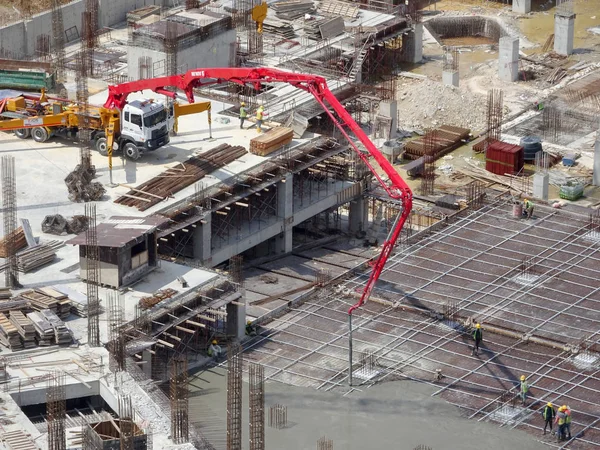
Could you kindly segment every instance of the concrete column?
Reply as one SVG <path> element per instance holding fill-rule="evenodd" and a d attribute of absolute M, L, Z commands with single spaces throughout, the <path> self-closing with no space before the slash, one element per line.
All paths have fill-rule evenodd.
<path fill-rule="evenodd" d="M 228 303 L 226 306 L 227 319 L 226 326 L 226 330 L 228 337 L 232 337 L 237 340 L 242 340 L 245 335 L 246 307 L 245 304 L 245 295 L 237 301 L 241 304 Z"/>
<path fill-rule="evenodd" d="M 512 11 L 516 13 L 522 14 L 526 14 L 530 12 L 531 12 L 531 0 L 513 0 L 512 7 Z"/>
<path fill-rule="evenodd" d="M 152 355 L 148 350 L 144 350 L 142 353 L 142 360 L 145 363 L 141 365 L 141 368 L 144 374 L 150 378 L 151 378 L 152 374 Z"/>
<path fill-rule="evenodd" d="M 519 39 L 514 37 L 507 36 L 500 38 L 499 47 L 498 75 L 500 80 L 508 82 L 513 82 L 518 80 L 519 47 Z"/>
<path fill-rule="evenodd" d="M 573 52 L 574 32 L 574 22 L 576 15 L 572 14 L 568 16 L 564 16 L 555 14 L 554 41 L 554 51 L 559 54 L 568 56 Z"/>
<path fill-rule="evenodd" d="M 458 87 L 459 85 L 459 72 L 457 71 L 443 71 L 442 74 L 442 80 L 444 85 L 448 85 Z"/>
<path fill-rule="evenodd" d="M 538 199 L 546 201 L 548 200 L 549 177 L 549 173 L 535 173 L 533 179 L 533 196 Z"/>
<path fill-rule="evenodd" d="M 349 228 L 350 232 L 355 233 L 362 231 L 366 231 L 368 227 L 368 206 L 366 198 L 360 198 L 351 202 L 350 201 L 349 214 Z"/>
<path fill-rule="evenodd" d="M 410 56 L 407 62 L 417 63 L 421 62 L 423 57 L 423 23 L 414 24 L 413 30 L 410 31 L 403 42 L 408 47 Z"/>
<path fill-rule="evenodd" d="M 211 237 L 212 227 L 211 228 L 212 217 L 211 213 L 207 213 L 202 219 L 203 223 L 199 222 L 194 230 L 194 258 L 199 260 L 206 265 L 210 265 L 210 261 L 212 256 L 212 251 L 211 247 L 212 243 Z"/>
<path fill-rule="evenodd" d="M 391 119 L 391 125 L 390 134 L 388 139 L 392 139 L 396 138 L 398 125 L 397 124 L 397 103 L 396 99 L 391 101 L 384 101 L 380 102 L 379 107 L 379 115 L 386 117 Z"/>
<path fill-rule="evenodd" d="M 593 167 L 593 185 L 600 186 L 600 130 L 598 133 L 599 135 L 595 143 L 595 147 Z"/>
<path fill-rule="evenodd" d="M 277 184 L 278 195 L 277 196 L 277 215 L 283 223 L 282 228 L 282 233 L 276 237 L 276 253 L 288 253 L 292 251 L 293 245 L 293 224 L 294 220 L 293 213 L 293 203 L 294 199 L 293 194 L 293 174 L 288 174 L 283 181 Z"/>

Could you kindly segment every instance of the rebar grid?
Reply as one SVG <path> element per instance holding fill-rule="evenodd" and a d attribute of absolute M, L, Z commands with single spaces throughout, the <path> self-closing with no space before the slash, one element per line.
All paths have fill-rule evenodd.
<path fill-rule="evenodd" d="M 109 363 L 110 370 L 114 372 L 125 371 L 125 334 L 121 329 L 124 323 L 124 314 L 123 297 L 116 291 L 109 291 L 107 295 L 108 299 L 108 344 L 108 348 L 110 356 Z"/>
<path fill-rule="evenodd" d="M 56 79 L 58 83 L 63 83 L 66 81 L 65 64 L 65 34 L 63 20 L 62 9 L 60 0 L 51 0 L 52 31 L 53 43 L 52 48 L 54 64 L 56 72 Z"/>
<path fill-rule="evenodd" d="M 66 408 L 65 375 L 61 370 L 56 370 L 48 380 L 48 384 L 46 394 L 47 422 L 48 434 L 48 450 L 66 450 L 66 434 L 65 430 Z"/>
<path fill-rule="evenodd" d="M 264 431 L 265 425 L 265 402 L 264 379 L 264 366 L 252 363 L 249 366 L 249 428 L 250 450 L 265 450 L 265 435 Z"/>
<path fill-rule="evenodd" d="M 437 130 L 431 130 L 424 135 L 423 172 L 421 178 L 421 187 L 420 185 L 421 195 L 434 195 L 435 169 L 435 152 L 438 139 L 437 138 Z"/>
<path fill-rule="evenodd" d="M 172 359 L 170 385 L 171 415 L 171 434 L 173 442 L 177 444 L 182 444 L 189 441 L 189 412 L 188 369 L 187 356 L 185 354 Z"/>
<path fill-rule="evenodd" d="M 486 143 L 488 143 L 501 140 L 501 129 L 503 114 L 503 91 L 498 89 L 492 89 L 488 91 L 487 106 L 487 120 Z M 485 150 L 487 150 L 487 145 L 485 145 Z"/>
<path fill-rule="evenodd" d="M 543 136 L 545 140 L 549 140 L 553 142 L 557 142 L 558 140 L 559 134 L 563 131 L 562 126 L 562 112 L 553 106 L 549 106 L 544 108 L 542 112 L 542 124 Z"/>
<path fill-rule="evenodd" d="M 228 346 L 227 388 L 227 450 L 241 450 L 242 442 L 242 346 L 237 342 L 231 342 Z"/>
<path fill-rule="evenodd" d="M 2 176 L 1 182 L 2 188 L 2 205 L 4 209 L 3 216 L 3 228 L 4 234 L 5 256 L 7 266 L 5 270 L 5 286 L 12 288 L 19 287 L 19 277 L 17 263 L 17 252 L 15 235 L 17 230 L 17 202 L 16 187 L 15 158 L 12 156 L 2 156 L 2 166 L 1 164 Z"/>
<path fill-rule="evenodd" d="M 334 446 L 333 445 L 333 440 L 328 439 L 324 436 L 317 441 L 316 449 L 319 450 L 333 450 Z"/>
<path fill-rule="evenodd" d="M 99 324 L 100 318 L 100 301 L 98 291 L 100 269 L 99 264 L 99 250 L 97 236 L 97 225 L 96 204 L 85 204 L 85 214 L 88 219 L 88 227 L 86 231 L 85 258 L 85 269 L 88 309 L 88 344 L 92 347 L 100 347 L 100 342 Z"/>
<path fill-rule="evenodd" d="M 455 47 L 444 46 L 443 51 L 444 51 L 443 55 L 442 66 L 443 71 L 449 71 L 454 72 L 458 71 L 459 67 L 459 50 Z"/>
<path fill-rule="evenodd" d="M 276 404 L 269 407 L 269 427 L 279 429 L 283 429 L 287 427 L 287 407 L 280 404 Z"/>
<path fill-rule="evenodd" d="M 47 34 L 42 34 L 36 37 L 35 52 L 36 58 L 42 61 L 46 61 L 51 58 L 51 53 L 50 36 Z"/>
<path fill-rule="evenodd" d="M 131 397 L 127 395 L 122 395 L 118 397 L 119 426 L 120 432 L 120 450 L 133 450 L 134 424 L 134 415 L 132 405 Z"/>

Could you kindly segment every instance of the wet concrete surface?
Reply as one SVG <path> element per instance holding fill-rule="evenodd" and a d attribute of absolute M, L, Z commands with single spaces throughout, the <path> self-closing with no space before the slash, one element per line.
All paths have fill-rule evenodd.
<path fill-rule="evenodd" d="M 431 397 L 434 389 L 428 385 L 407 381 L 394 381 L 379 385 L 345 396 L 335 393 L 296 387 L 270 382 L 265 384 L 265 440 L 267 449 L 314 449 L 319 438 L 325 436 L 333 441 L 335 449 L 353 450 L 364 449 L 379 450 L 388 449 L 411 450 L 421 443 L 434 449 L 489 450 L 530 450 L 547 448 L 533 436 L 522 431 L 498 427 L 498 423 L 479 422 L 465 418 L 459 409 L 436 397 Z M 201 429 L 217 448 L 225 448 L 226 424 L 226 370 L 221 367 L 196 374 L 190 380 L 190 421 L 204 423 Z M 287 407 L 288 427 L 280 430 L 268 427 L 269 406 L 279 404 Z M 248 384 L 243 385 L 243 448 L 248 449 Z"/>

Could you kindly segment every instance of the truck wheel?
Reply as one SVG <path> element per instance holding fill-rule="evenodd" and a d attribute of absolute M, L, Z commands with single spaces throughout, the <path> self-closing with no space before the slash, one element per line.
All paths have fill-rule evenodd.
<path fill-rule="evenodd" d="M 47 131 L 44 127 L 37 127 L 32 129 L 31 134 L 34 140 L 39 143 L 42 143 L 47 141 L 49 137 L 49 135 Z"/>
<path fill-rule="evenodd" d="M 123 152 L 126 157 L 134 161 L 138 160 L 141 156 L 141 153 L 135 144 L 131 143 L 127 143 L 124 147 Z"/>
<path fill-rule="evenodd" d="M 107 140 L 106 137 L 100 137 L 96 139 L 95 143 L 95 147 L 99 154 L 103 156 L 108 156 L 107 144 Z"/>
<path fill-rule="evenodd" d="M 23 139 L 29 138 L 31 134 L 31 130 L 27 128 L 23 128 L 25 129 L 18 129 L 14 131 L 14 133 L 18 138 Z"/>

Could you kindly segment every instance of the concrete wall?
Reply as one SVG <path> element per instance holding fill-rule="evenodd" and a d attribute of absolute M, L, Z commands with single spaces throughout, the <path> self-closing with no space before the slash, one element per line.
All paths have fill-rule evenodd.
<path fill-rule="evenodd" d="M 16 58 L 34 55 L 37 37 L 44 34 L 49 35 L 52 43 L 52 13 L 48 11 L 34 16 L 31 20 L 24 22 L 18 22 L 0 28 L 0 47 L 7 56 Z M 149 5 L 157 5 L 170 4 L 170 0 L 99 0 L 99 27 L 110 27 L 125 21 L 127 12 Z M 81 15 L 85 8 L 85 0 L 76 0 L 62 7 L 64 30 L 75 26 L 81 33 Z"/>
<path fill-rule="evenodd" d="M 236 34 L 235 30 L 228 30 L 220 34 L 207 40 L 203 41 L 197 45 L 178 52 L 177 59 L 178 72 L 183 72 L 195 68 L 230 67 L 231 57 L 232 45 L 236 40 Z M 128 52 L 128 76 L 136 80 L 140 78 L 138 63 L 140 57 L 150 57 L 154 63 L 165 60 L 166 56 L 164 52 L 151 50 L 139 47 L 129 47 Z M 162 73 L 154 73 L 148 74 L 152 77 L 162 76 L 166 74 L 161 70 Z"/>

